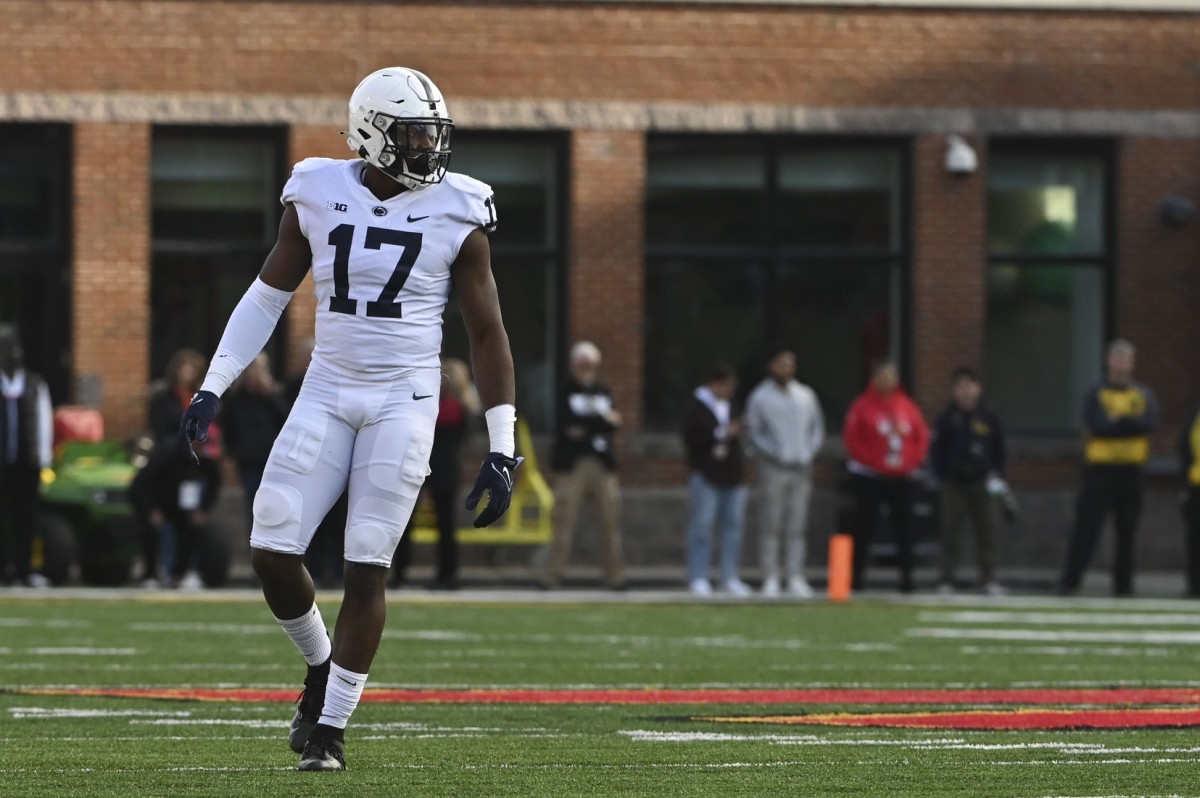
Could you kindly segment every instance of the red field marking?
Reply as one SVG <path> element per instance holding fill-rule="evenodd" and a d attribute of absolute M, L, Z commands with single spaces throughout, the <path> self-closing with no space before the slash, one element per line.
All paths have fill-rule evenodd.
<path fill-rule="evenodd" d="M 1200 725 L 1200 709 L 1187 708 L 1055 709 L 1014 709 L 994 711 L 935 712 L 789 715 L 748 717 L 698 717 L 693 720 L 714 722 L 867 727 L 888 727 L 975 730 L 1014 730 L 1119 729 L 1157 727 L 1187 727 Z"/>
<path fill-rule="evenodd" d="M 361 701 L 387 703 L 512 704 L 742 704 L 953 705 L 1066 705 L 1107 707 L 1141 705 L 1200 705 L 1200 689 L 1184 688 L 1046 689 L 921 689 L 642 689 L 366 689 Z M 31 688 L 3 691 L 28 695 L 72 695 L 202 701 L 294 702 L 300 690 L 271 690 L 242 688 Z"/>

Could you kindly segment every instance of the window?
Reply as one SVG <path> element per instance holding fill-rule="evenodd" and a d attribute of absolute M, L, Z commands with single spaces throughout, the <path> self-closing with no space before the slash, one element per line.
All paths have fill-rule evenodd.
<path fill-rule="evenodd" d="M 649 139 L 647 177 L 647 268 L 645 417 L 647 429 L 676 430 L 683 402 L 714 361 L 727 361 L 740 371 L 742 396 L 762 378 L 767 357 L 781 347 L 796 352 L 799 379 L 817 390 L 831 427 L 836 428 L 854 396 L 862 390 L 870 361 L 904 353 L 905 282 L 908 260 L 903 189 L 907 147 L 893 140 L 831 141 L 823 139 L 663 136 Z"/>
<path fill-rule="evenodd" d="M 0 323 L 15 324 L 20 332 L 27 365 L 47 379 L 55 403 L 70 400 L 71 326 L 70 254 L 71 246 L 71 199 L 70 188 L 71 128 L 65 124 L 0 124 Z"/>
<path fill-rule="evenodd" d="M 1030 434 L 1070 434 L 1080 429 L 1082 396 L 1099 376 L 1107 326 L 1108 284 L 1111 262 L 1109 237 L 1108 182 L 1110 155 L 1106 147 L 1084 143 L 1058 144 L 995 142 L 989 162 L 987 227 L 988 253 L 985 376 L 989 397 L 1012 431 Z"/>
<path fill-rule="evenodd" d="M 486 182 L 494 188 L 499 225 L 490 238 L 493 268 L 516 368 L 518 410 L 536 432 L 552 429 L 557 378 L 558 344 L 564 322 L 559 313 L 561 285 L 558 276 L 564 268 L 563 217 L 563 160 L 566 149 L 564 137 L 496 132 L 455 131 L 452 170 Z M 468 354 L 467 338 L 456 302 L 452 300 L 446 312 L 443 349 L 446 355 L 466 359 Z"/>
<path fill-rule="evenodd" d="M 276 128 L 163 127 L 154 130 L 152 161 L 152 233 L 153 237 L 151 379 L 161 376 L 167 360 L 177 350 L 188 346 L 208 355 L 216 348 L 228 317 L 256 275 L 274 242 L 282 209 L 278 199 L 285 177 L 286 131 Z M 284 366 L 285 316 L 267 348 L 277 371 Z"/>

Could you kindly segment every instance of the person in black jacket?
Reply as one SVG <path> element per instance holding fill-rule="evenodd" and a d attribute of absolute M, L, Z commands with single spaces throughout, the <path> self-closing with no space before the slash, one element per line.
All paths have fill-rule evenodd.
<path fill-rule="evenodd" d="M 1005 488 L 1003 480 L 1006 457 L 1005 438 L 999 417 L 982 402 L 982 383 L 979 375 L 972 367 L 960 366 L 954 370 L 951 379 L 951 400 L 936 419 L 930 453 L 934 471 L 940 482 L 939 501 L 941 528 L 941 577 L 938 592 L 953 593 L 963 521 L 969 518 L 974 534 L 981 589 L 988 595 L 1003 595 L 1008 591 L 995 579 L 993 497 Z"/>
<path fill-rule="evenodd" d="M 173 353 L 166 366 L 163 379 L 150 392 L 147 410 L 149 431 L 154 441 L 149 460 L 130 485 L 130 498 L 141 536 L 142 569 L 141 584 L 155 588 L 164 582 L 169 586 L 197 589 L 203 585 L 197 569 L 209 509 L 215 503 L 220 483 L 219 462 L 224 421 L 211 427 L 197 467 L 183 468 L 171 454 L 176 446 L 179 427 L 184 410 L 199 387 L 207 362 L 198 351 L 185 348 Z"/>
<path fill-rule="evenodd" d="M 204 586 L 199 571 L 209 514 L 217 499 L 221 479 L 219 462 L 220 452 L 214 441 L 198 448 L 198 465 L 183 461 L 179 456 L 175 442 L 165 438 L 155 446 L 146 465 L 136 474 L 130 486 L 130 499 L 143 541 L 143 584 L 148 587 L 156 586 L 159 575 L 159 542 L 168 539 L 173 543 L 170 562 L 164 563 L 169 587 L 193 590 Z"/>
<path fill-rule="evenodd" d="M 1191 598 L 1200 598 L 1200 406 L 1196 406 L 1180 435 L 1178 449 L 1186 487 L 1182 509 L 1185 526 L 1186 575 L 1187 581 L 1186 595 Z"/>
<path fill-rule="evenodd" d="M 552 459 L 556 492 L 554 531 L 543 580 L 543 587 L 554 588 L 561 583 L 570 555 L 572 540 L 580 507 L 584 499 L 590 498 L 596 511 L 599 527 L 605 582 L 610 588 L 619 589 L 624 586 L 622 544 L 618 527 L 619 487 L 613 448 L 613 437 L 621 422 L 621 416 L 614 406 L 611 392 L 598 378 L 601 361 L 601 351 L 590 341 L 580 341 L 572 347 L 569 357 L 570 375 L 560 394 L 557 415 L 557 430 Z"/>
<path fill-rule="evenodd" d="M 687 533 L 688 589 L 695 595 L 706 596 L 713 590 L 708 578 L 713 545 L 712 537 L 715 526 L 719 539 L 719 589 L 735 596 L 748 596 L 752 590 L 738 577 L 747 491 L 744 456 L 740 441 L 744 426 L 743 420 L 734 413 L 731 402 L 737 386 L 736 374 L 730 366 L 718 365 L 712 368 L 705 383 L 695 390 L 684 411 L 683 436 L 690 473 L 689 486 L 691 505 Z"/>
<path fill-rule="evenodd" d="M 8 325 L 0 327 L 0 583 L 6 583 L 13 578 L 20 584 L 36 587 L 48 587 L 47 577 L 32 570 L 32 550 L 39 494 L 40 470 L 51 465 L 53 413 L 49 391 L 41 376 L 24 367 L 24 354 L 16 329 Z"/>

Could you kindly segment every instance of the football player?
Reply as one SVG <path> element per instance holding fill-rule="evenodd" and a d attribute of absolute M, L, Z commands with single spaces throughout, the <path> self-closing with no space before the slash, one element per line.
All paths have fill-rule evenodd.
<path fill-rule="evenodd" d="M 269 608 L 310 666 L 288 738 L 303 771 L 345 770 L 344 729 L 361 696 L 384 627 L 386 586 L 391 560 L 426 476 L 438 407 L 443 310 L 453 284 L 462 311 L 491 444 L 466 506 L 473 511 L 486 491 L 489 500 L 474 522 L 478 528 L 496 522 L 508 507 L 519 458 L 514 457 L 514 372 L 491 267 L 488 234 L 498 222 L 490 186 L 447 170 L 453 124 L 441 92 L 425 74 L 405 67 L 375 71 L 361 82 L 350 97 L 347 142 L 358 157 L 348 160 L 310 158 L 295 165 L 280 197 L 284 207 L 277 240 L 256 279 L 232 313 L 204 381 L 182 420 L 183 455 L 192 457 L 192 441 L 202 441 L 219 408 L 219 397 L 266 343 L 294 291 L 311 269 L 317 302 L 315 348 L 298 399 L 274 445 L 253 505 L 251 557 Z M 314 585 L 302 559 L 318 524 L 348 485 L 349 504 L 345 540 L 344 597 L 331 641 L 316 603 Z"/>

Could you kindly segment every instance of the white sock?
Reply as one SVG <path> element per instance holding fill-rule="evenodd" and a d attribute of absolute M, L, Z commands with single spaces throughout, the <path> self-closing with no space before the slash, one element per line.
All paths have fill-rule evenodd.
<path fill-rule="evenodd" d="M 341 729 L 345 728 L 351 715 L 359 702 L 367 679 L 367 674 L 361 674 L 348 671 L 331 662 L 323 710 L 318 723 Z"/>
<path fill-rule="evenodd" d="M 310 610 L 298 618 L 289 620 L 275 619 L 293 642 L 308 664 L 315 666 L 324 663 L 331 656 L 331 643 L 319 609 L 315 603 Z"/>

